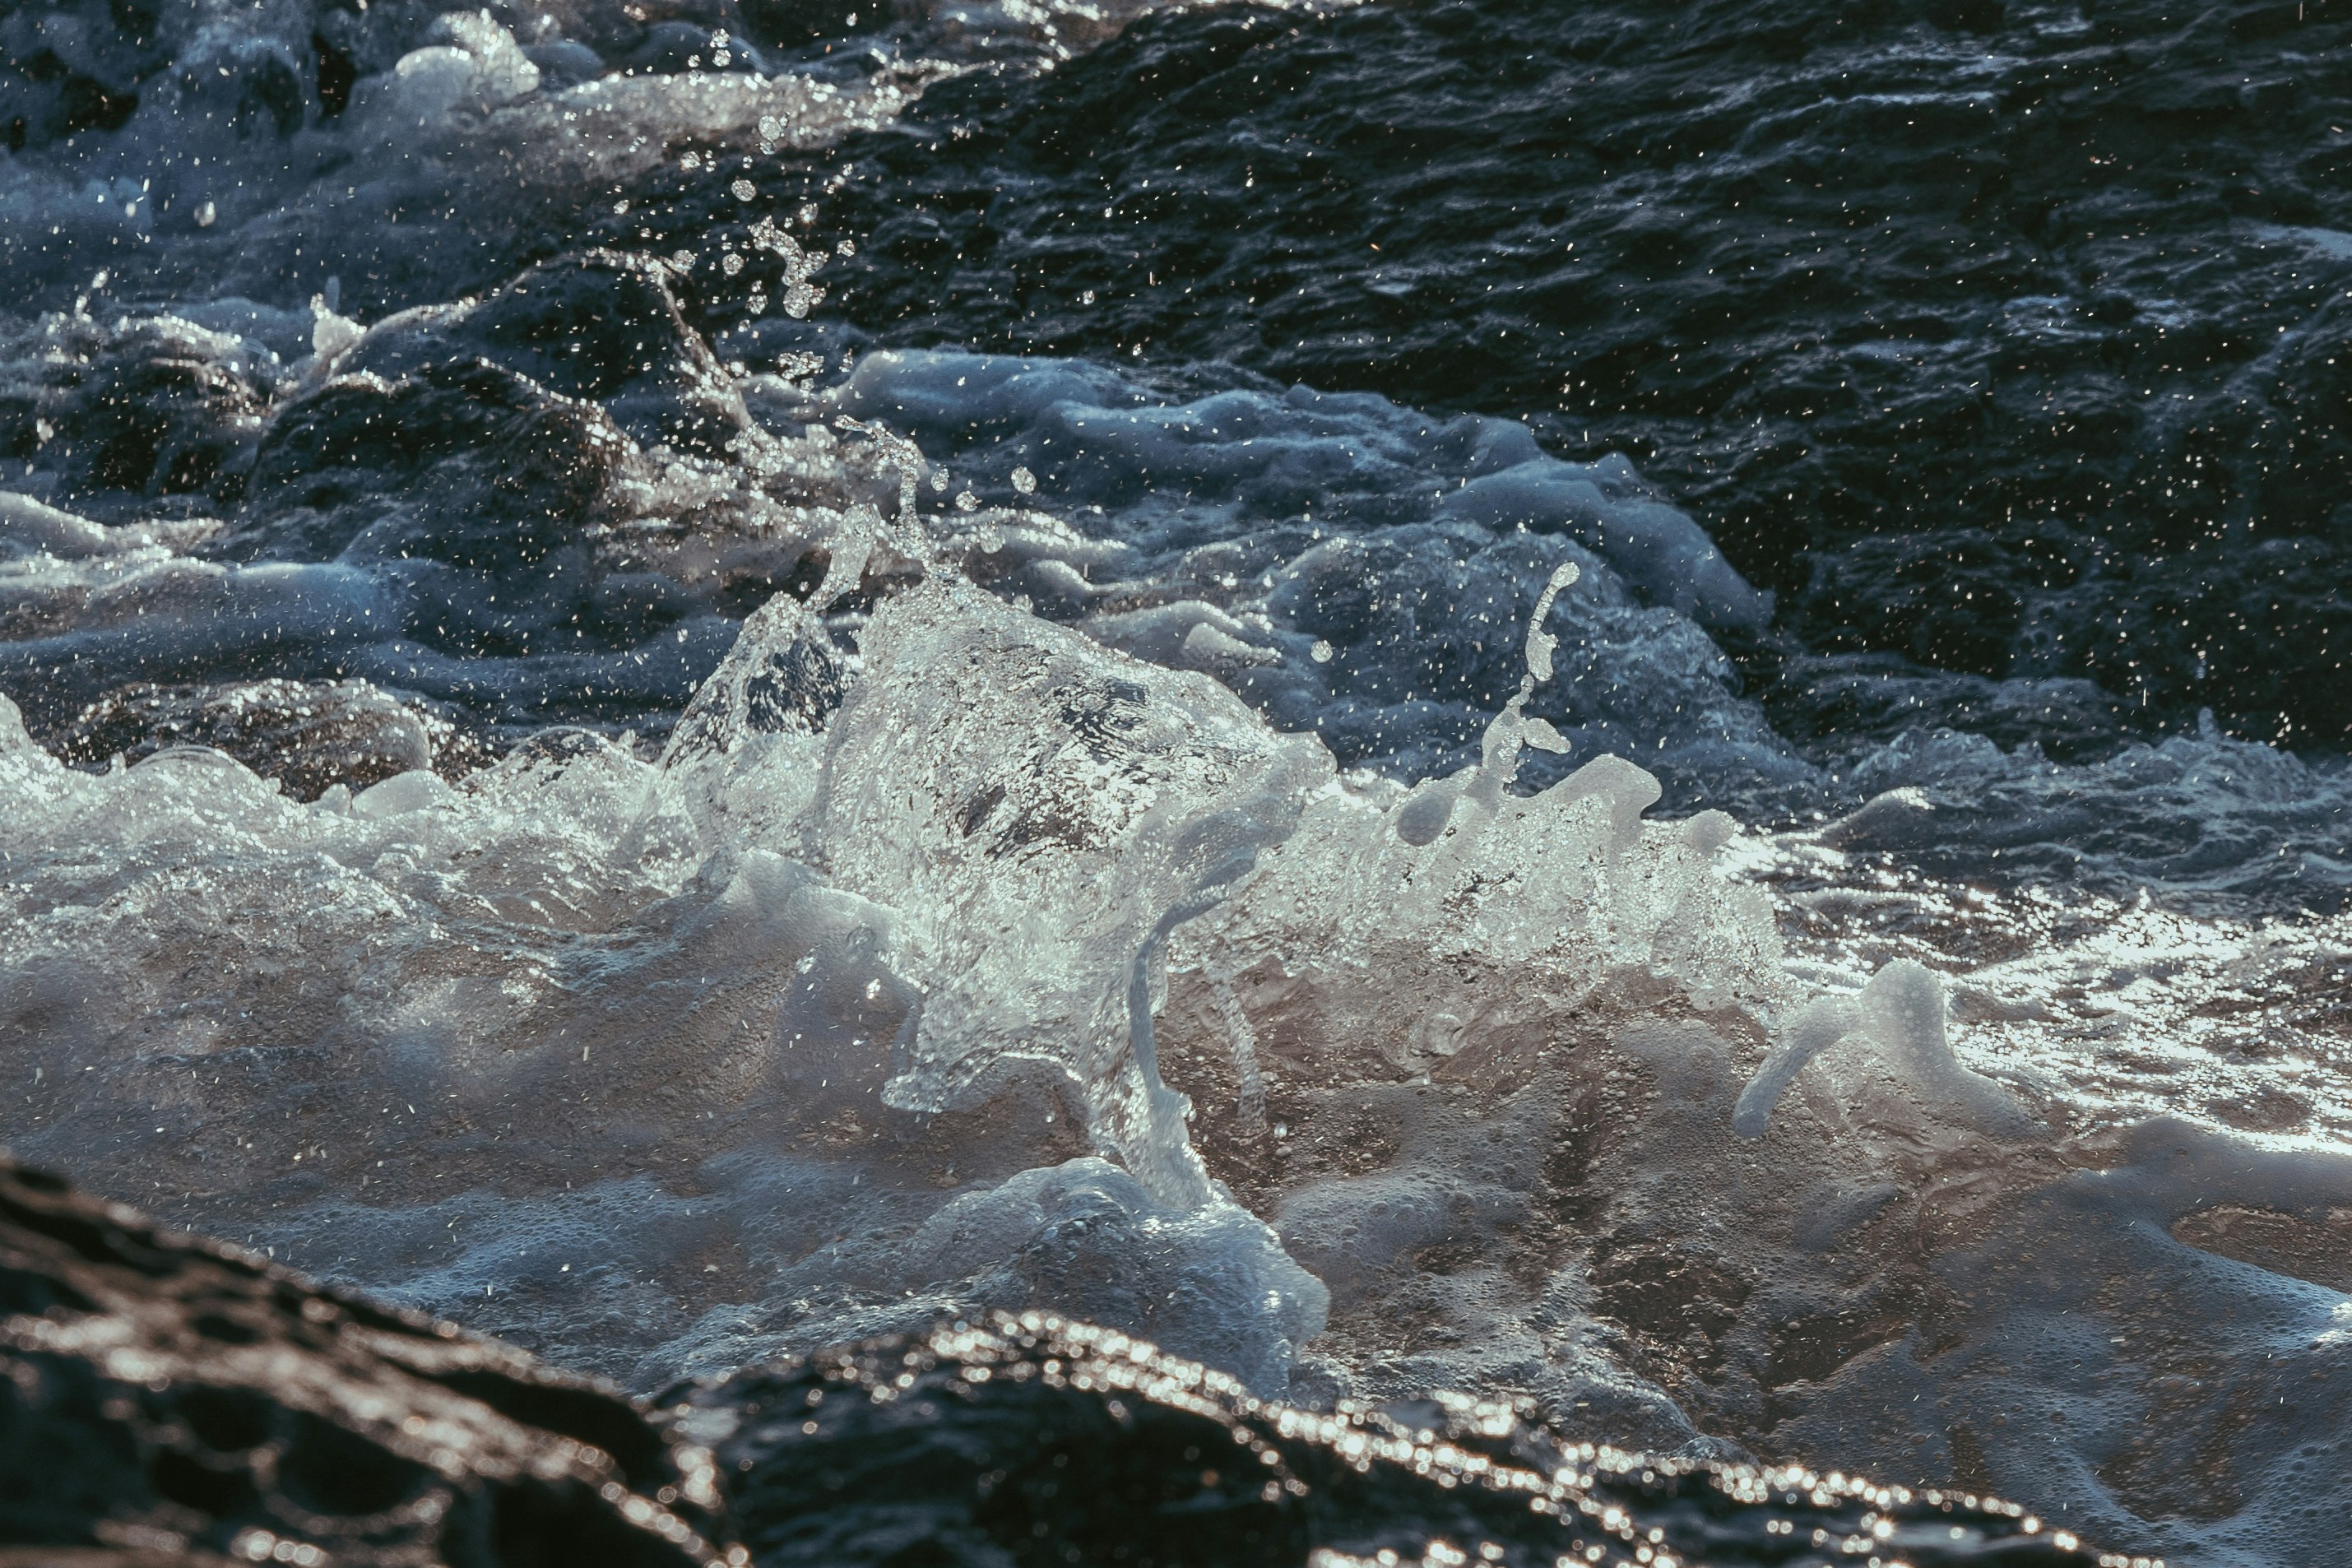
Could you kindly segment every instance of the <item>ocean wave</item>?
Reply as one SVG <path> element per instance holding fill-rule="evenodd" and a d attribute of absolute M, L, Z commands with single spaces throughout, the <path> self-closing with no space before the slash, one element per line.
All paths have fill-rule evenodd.
<path fill-rule="evenodd" d="M 1088 1316 L 1310 1406 L 1454 1390 L 1532 1402 L 1568 1436 L 1712 1458 L 1790 1456 L 2000 1491 L 2130 1551 L 2277 1563 L 2328 1559 L 2345 1420 L 2346 1010 L 2352 781 L 2340 758 L 2248 738 L 2252 706 L 2090 666 L 1952 652 L 1982 565 L 1975 525 L 1864 539 L 1792 575 L 1669 441 L 1567 440 L 1558 416 L 1455 410 L 1442 375 L 1386 393 L 1269 378 L 1281 355 L 1146 353 L 1150 332 L 1061 353 L 969 352 L 874 303 L 914 274 L 904 216 L 849 233 L 872 191 L 914 201 L 959 167 L 948 115 L 1133 85 L 1192 49 L 1281 50 L 1438 24 L 1376 6 L 1344 24 L 1246 8 L 1135 24 L 1113 9 L 767 16 L 433 16 L 380 2 L 105 34 L 79 10 L 6 21 L 18 147 L 0 174 L 0 1033 L 13 1042 L 9 1144 L 180 1220 L 517 1338 L 641 1389 L 1002 1307 Z M 1962 81 L 1928 106 L 1879 93 L 1755 120 L 1759 146 L 1908 113 L 1956 135 L 2015 59 L 1974 58 L 1969 6 L 1905 36 Z M 2305 389 L 2318 329 L 2232 370 Z M 1324 270 L 1419 289 L 1402 258 Z M 2048 336 L 2075 318 L 2026 304 L 2001 318 Z"/>

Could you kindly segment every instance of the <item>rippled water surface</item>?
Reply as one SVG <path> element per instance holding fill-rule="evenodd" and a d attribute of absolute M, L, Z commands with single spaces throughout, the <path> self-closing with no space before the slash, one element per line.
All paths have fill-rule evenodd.
<path fill-rule="evenodd" d="M 2002 1495 L 2125 1553 L 2203 1563 L 2338 1563 L 2352 1383 L 2352 683 L 2347 25 L 2333 5 L 1371 3 L 1349 5 L 19 5 L 0 26 L 0 1139 L 90 1186 L 648 1390 L 963 1312 L 1040 1307 L 1139 1334 L 1305 1409 L 1465 1392 L 1590 1442 Z"/>

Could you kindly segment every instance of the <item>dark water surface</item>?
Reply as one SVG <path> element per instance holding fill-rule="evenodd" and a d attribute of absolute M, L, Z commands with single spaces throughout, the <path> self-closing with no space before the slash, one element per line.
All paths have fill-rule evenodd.
<path fill-rule="evenodd" d="M 1780 726 L 1801 739 L 1937 720 L 2067 756 L 2214 711 L 2234 733 L 2337 751 L 2352 730 L 2345 578 L 2352 117 L 2344 18 L 2328 6 L 1978 4 L 1479 4 L 1355 6 L 1319 19 L 1247 5 L 1157 16 L 1049 76 L 989 72 L 935 89 L 898 126 L 846 142 L 809 182 L 827 222 L 871 237 L 835 280 L 840 307 L 889 339 L 1178 367 L 1208 360 L 1327 389 L 1371 389 L 1410 405 L 1520 417 L 1563 454 L 1629 453 L 1700 521 L 1749 580 L 1779 595 L 1778 637 L 1737 649 Z M 1987 678 L 2087 678 L 2100 690 L 2036 706 L 1920 670 Z M 1917 708 L 1856 691 L 1864 675 L 1925 698 Z"/>

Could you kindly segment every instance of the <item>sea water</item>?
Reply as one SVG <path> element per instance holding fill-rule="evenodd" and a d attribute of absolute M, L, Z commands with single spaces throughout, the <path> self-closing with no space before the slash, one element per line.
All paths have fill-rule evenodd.
<path fill-rule="evenodd" d="M 1454 1391 L 1515 1400 L 1572 1438 L 1997 1491 L 2125 1551 L 2262 1564 L 2337 1561 L 2352 1349 L 2347 806 L 2330 502 L 2328 83 L 2213 95 L 2219 49 L 2283 72 L 2297 30 L 1932 5 L 1803 46 L 1804 17 L 1676 14 L 1719 89 L 1675 145 L 1577 140 L 1572 105 L 1633 92 L 1648 36 L 1525 8 L 893 8 L 889 13 L 287 5 L 49 8 L 8 16 L 0 400 L 0 1132 L 17 1154 L 308 1270 L 418 1304 L 641 1390 L 985 1309 L 1041 1307 L 1122 1329 L 1307 1406 Z M 2084 156 L 2154 160 L 2161 112 L 2199 115 L 2313 187 L 2291 226 L 2228 202 L 2066 249 L 1983 216 L 1891 204 L 1811 253 L 1869 284 L 1829 299 L 1759 249 L 1783 286 L 1734 285 L 1708 224 L 1811 157 L 1819 192 L 1897 177 L 1843 162 L 1878 125 L 1922 191 L 1952 175 L 1928 142 L 2015 126 L 2133 47 L 2158 47 L 2186 109 L 2138 103 Z M 1466 60 L 1498 75 L 1496 123 L 1549 111 L 1552 142 L 1439 136 Z M 1966 282 L 1894 337 L 1871 236 Z M 2002 432 L 2100 417 L 2102 491 Z M 1527 282 L 1538 248 L 1623 285 L 1617 315 Z M 1293 122 L 1317 103 L 1395 118 L 1387 152 Z M 1200 93 L 1253 69 L 1280 92 L 1236 117 Z M 1340 257 L 1349 180 L 1391 235 Z M 1380 183 L 1466 179 L 1442 222 Z M 1542 79 L 1517 78 L 1494 37 L 1542 40 Z M 2106 279 L 2035 293 L 2101 242 Z M 1659 331 L 1644 313 L 1691 296 L 1722 307 Z M 1703 395 L 1675 378 L 1747 342 Z M 1465 280 L 1519 269 L 1491 310 Z M 1681 206 L 1641 217 L 1671 164 Z"/>

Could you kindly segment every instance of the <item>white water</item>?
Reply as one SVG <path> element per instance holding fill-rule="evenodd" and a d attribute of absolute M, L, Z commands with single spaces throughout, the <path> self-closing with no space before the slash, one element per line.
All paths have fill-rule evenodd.
<path fill-rule="evenodd" d="M 1043 1302 L 1135 1326 L 1272 1390 L 1389 1395 L 1439 1383 L 1530 1394 L 1559 1419 L 1669 1447 L 1730 1431 L 1788 1453 L 1870 1453 L 1880 1468 L 1968 1469 L 2095 1530 L 2295 1560 L 2318 1542 L 2347 1374 L 2339 1217 L 2352 1209 L 2352 1161 L 2144 1113 L 2086 1071 L 2068 1029 L 2033 1029 L 2036 984 L 2012 959 L 1961 981 L 1966 1004 L 2021 989 L 1988 1056 L 1954 1047 L 1941 980 L 1907 958 L 1863 979 L 1826 952 L 1790 968 L 1763 886 L 1717 863 L 1835 852 L 1742 838 L 1720 814 L 1647 825 L 1655 782 L 1608 759 L 1528 796 L 1507 788 L 1529 721 L 1510 704 L 1474 770 L 1412 788 L 1337 771 L 1314 738 L 1279 733 L 1207 676 L 1137 661 L 932 569 L 876 606 L 853 657 L 788 596 L 756 616 L 656 761 L 584 731 L 555 732 L 455 788 L 423 772 L 299 805 L 219 753 L 184 748 L 105 775 L 68 771 L 30 743 L 7 710 L 0 939 L 20 1153 L 117 1175 L 124 1195 L 645 1384 L 959 1309 Z M 2247 932 L 2243 976 L 2341 960 L 2325 931 Z M 2023 964 L 2083 973 L 2117 943 L 2096 931 Z M 2318 1116 L 2352 1103 L 2326 1062 L 2292 1075 Z M 2212 1527 L 2140 1522 L 2227 1500 Z M 1530 636 L 1524 699 L 1551 654 Z"/>
<path fill-rule="evenodd" d="M 827 552 L 810 605 L 780 593 L 740 629 L 704 605 L 631 647 L 464 658 L 423 644 L 415 626 L 450 606 L 490 619 L 508 579 L 407 562 L 377 537 L 302 553 L 272 519 L 76 511 L 45 458 L 0 504 L 0 679 L 85 700 L 138 677 L 363 676 L 383 705 L 461 704 L 520 733 L 572 707 L 679 721 L 665 734 L 559 730 L 454 784 L 423 770 L 302 804 L 216 752 L 174 749 L 105 774 L 64 768 L 0 714 L 0 1130 L 17 1152 L 320 1272 L 393 1293 L 640 1386 L 980 1306 L 1039 1304 L 1119 1325 L 1302 1398 L 1385 1397 L 1448 1385 L 1521 1397 L 1594 1438 L 1760 1453 L 2021 1495 L 2095 1536 L 2198 1562 L 2323 1563 L 2337 1552 L 2352 1323 L 2348 928 L 2292 909 L 2349 880 L 2344 772 L 2204 730 L 2075 767 L 1935 731 L 1824 762 L 1775 736 L 1707 632 L 1754 625 L 1769 607 L 1628 464 L 1559 462 L 1517 426 L 1246 382 L 1178 395 L 1089 364 L 877 351 L 845 376 L 728 375 L 744 436 L 721 457 L 631 435 L 606 529 L 544 574 L 688 597 Z M 7 377 L 41 408 L 80 408 L 53 380 L 142 333 L 253 391 L 253 430 L 353 365 L 389 370 L 465 309 L 354 323 L 365 268 L 389 258 L 430 273 L 472 243 L 669 159 L 675 143 L 753 134 L 805 146 L 893 113 L 919 74 L 621 77 L 567 86 L 505 35 L 467 24 L 382 61 L 337 126 L 308 125 L 268 155 L 164 93 L 121 133 L 8 165 L 8 232 L 54 237 L 27 267 L 76 288 L 132 244 L 166 258 L 145 305 L 110 296 L 9 329 Z M 182 51 L 257 80 L 311 23 L 290 7 Z M 827 349 L 826 331 L 767 321 L 718 350 Z M 383 215 L 462 211 L 457 228 Z"/>

